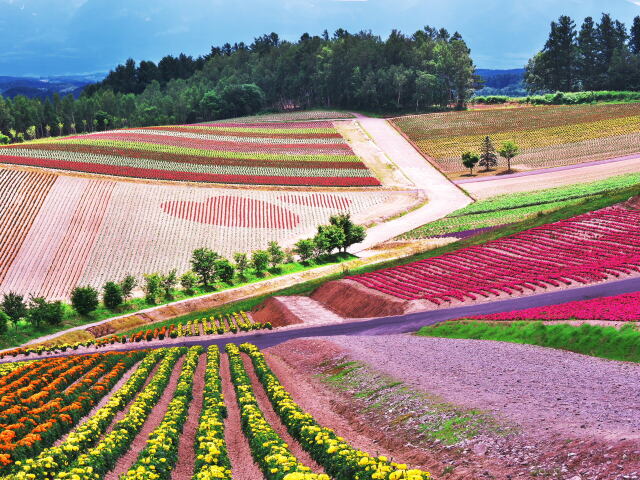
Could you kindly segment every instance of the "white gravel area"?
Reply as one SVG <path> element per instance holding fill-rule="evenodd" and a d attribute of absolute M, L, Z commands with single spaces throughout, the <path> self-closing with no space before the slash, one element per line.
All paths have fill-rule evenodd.
<path fill-rule="evenodd" d="M 378 370 L 421 390 L 440 396 L 448 402 L 489 411 L 500 417 L 514 421 L 530 431 L 565 434 L 571 437 L 596 435 L 602 439 L 640 439 L 640 364 L 612 361 L 549 348 L 492 341 L 433 338 L 404 335 L 382 336 L 341 336 L 317 338 L 335 343 L 348 352 L 350 358 L 372 365 Z"/>

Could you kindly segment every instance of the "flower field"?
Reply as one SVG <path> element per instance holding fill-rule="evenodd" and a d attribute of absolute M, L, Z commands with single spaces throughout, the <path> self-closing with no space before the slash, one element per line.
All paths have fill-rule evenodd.
<path fill-rule="evenodd" d="M 23 414 L 10 409 L 17 404 L 26 412 L 36 411 L 20 419 L 21 430 L 4 424 L 0 437 L 3 452 L 0 457 L 0 475 L 3 480 L 51 479 L 171 479 L 176 465 L 185 454 L 194 458 L 189 478 L 196 480 L 243 478 L 233 475 L 247 462 L 255 462 L 267 480 L 375 480 L 425 480 L 431 478 L 429 473 L 357 449 L 329 428 L 319 424 L 295 402 L 270 369 L 263 354 L 255 346 L 227 344 L 224 363 L 218 347 L 212 346 L 204 353 L 201 346 L 159 349 L 147 352 L 65 357 L 31 362 L 0 376 L 0 407 L 8 421 Z M 239 439 L 229 438 L 227 431 L 242 434 L 249 446 L 252 459 L 240 457 L 233 450 Z M 185 435 L 183 428 L 188 418 L 198 418 L 195 436 Z M 312 466 L 304 464 L 293 452 L 300 449 L 314 461 Z M 59 405 L 79 405 L 71 409 L 42 409 L 56 400 Z M 299 449 L 284 441 L 279 432 L 284 427 Z M 225 397 L 223 385 L 232 385 L 234 400 Z M 90 408 L 100 396 L 106 399 L 94 408 Z M 273 410 L 277 417 L 265 416 L 265 409 Z M 48 420 L 52 426 L 60 422 L 56 428 L 45 429 Z M 51 374 L 56 376 L 53 382 L 45 381 Z M 28 448 L 18 445 L 24 438 Z M 134 444 L 142 447 L 129 453 Z"/>
<path fill-rule="evenodd" d="M 369 211 L 386 201 L 389 193 L 348 191 L 315 193 L 232 189 L 135 183 L 0 169 L 0 260 L 0 293 L 11 291 L 44 296 L 51 299 L 66 299 L 75 286 L 89 284 L 99 288 L 108 280 L 118 280 L 128 274 L 139 276 L 146 273 L 188 270 L 191 251 L 206 246 L 229 258 L 236 252 L 249 252 L 266 247 L 271 239 L 289 245 L 301 237 L 313 234 L 318 224 L 326 223 L 330 215 L 341 212 L 350 212 L 355 215 Z"/>
<path fill-rule="evenodd" d="M 525 320 L 566 320 L 570 319 L 583 320 L 594 320 L 640 322 L 640 292 L 634 293 L 570 302 L 562 304 L 487 315 L 470 317 L 474 319 L 498 321 Z"/>
<path fill-rule="evenodd" d="M 407 300 L 425 299 L 436 305 L 447 304 L 453 300 L 463 301 L 533 292 L 567 285 L 586 284 L 640 272 L 640 211 L 627 209 L 621 206 L 614 206 L 554 223 L 533 228 L 524 232 L 428 259 L 401 266 L 355 276 L 349 278 L 367 287 Z"/>
<path fill-rule="evenodd" d="M 464 151 L 478 151 L 483 138 L 489 134 L 496 148 L 506 140 L 515 141 L 520 147 L 520 154 L 515 158 L 513 163 L 527 169 L 553 167 L 606 159 L 638 153 L 640 137 L 640 104 L 610 105 L 595 105 L 532 107 L 512 109 L 453 112 L 396 118 L 392 122 L 414 142 L 422 152 L 433 158 L 444 172 L 450 173 L 463 171 L 460 158 Z"/>
<path fill-rule="evenodd" d="M 219 183 L 347 187 L 352 186 L 379 186 L 379 182 L 355 154 L 330 121 L 315 122 L 213 123 L 118 130 L 17 144 L 0 149 L 0 163 L 24 165 L 111 175 L 153 179 Z"/>
<path fill-rule="evenodd" d="M 614 177 L 590 183 L 573 185 L 530 192 L 500 195 L 484 200 L 477 201 L 441 219 L 418 228 L 399 237 L 403 239 L 426 238 L 437 236 L 459 236 L 459 234 L 481 229 L 518 222 L 542 212 L 549 211 L 580 202 L 586 198 L 595 195 L 599 195 L 625 188 L 640 185 L 640 174 L 628 174 Z"/>

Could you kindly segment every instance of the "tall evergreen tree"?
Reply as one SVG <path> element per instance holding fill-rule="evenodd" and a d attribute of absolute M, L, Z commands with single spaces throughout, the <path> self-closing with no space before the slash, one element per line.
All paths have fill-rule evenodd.
<path fill-rule="evenodd" d="M 608 73 L 611 66 L 616 50 L 619 50 L 625 46 L 626 36 L 626 32 L 624 26 L 621 22 L 613 20 L 609 14 L 603 14 L 600 22 L 597 27 L 596 32 L 597 65 L 596 72 L 598 76 L 598 88 L 603 89 L 611 88 L 611 83 L 608 77 Z"/>
<path fill-rule="evenodd" d="M 587 17 L 583 23 L 577 39 L 577 78 L 582 90 L 592 90 L 596 88 L 598 83 L 596 78 L 598 65 L 597 51 L 596 28 L 592 17 Z"/>
<path fill-rule="evenodd" d="M 630 31 L 629 46 L 631 53 L 635 55 L 640 54 L 640 16 L 636 16 L 633 21 L 633 24 Z"/>

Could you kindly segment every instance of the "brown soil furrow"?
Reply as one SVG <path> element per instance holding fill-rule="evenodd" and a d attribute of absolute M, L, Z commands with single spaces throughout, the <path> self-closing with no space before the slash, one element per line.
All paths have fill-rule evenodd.
<path fill-rule="evenodd" d="M 237 402 L 234 388 L 231 381 L 228 358 L 226 354 L 221 355 L 221 366 L 222 388 L 227 408 L 227 417 L 225 420 L 225 440 L 229 457 L 231 463 L 233 480 L 263 480 L 264 476 L 259 467 L 253 460 L 249 443 L 242 430 L 240 411 Z"/>
<path fill-rule="evenodd" d="M 204 352 L 200 357 L 195 373 L 192 392 L 193 396 L 189 409 L 188 415 L 183 428 L 182 434 L 179 440 L 178 449 L 178 460 L 172 472 L 171 478 L 175 480 L 189 479 L 193 476 L 196 458 L 195 451 L 195 442 L 201 413 L 203 404 L 203 398 L 205 382 L 205 373 L 207 361 L 207 356 Z"/>
<path fill-rule="evenodd" d="M 128 412 L 131 406 L 137 399 L 138 395 L 135 395 L 126 406 L 115 415 L 111 423 L 107 428 L 102 436 L 99 441 L 101 441 L 105 436 L 111 432 L 116 424 L 123 419 Z M 162 360 L 160 360 L 152 369 L 144 383 L 139 392 L 143 391 L 151 381 L 155 375 L 160 365 Z"/>
<path fill-rule="evenodd" d="M 128 371 L 126 371 L 120 379 L 107 394 L 105 394 L 95 406 L 83 417 L 79 419 L 76 425 L 81 425 L 89 419 L 94 416 L 96 412 L 105 406 L 116 392 L 125 384 L 137 369 L 139 366 L 141 361 L 139 361 L 131 366 Z M 71 431 L 63 435 L 55 441 L 54 446 L 58 446 L 65 442 L 72 430 Z M 96 381 L 102 380 L 100 379 Z"/>
<path fill-rule="evenodd" d="M 141 429 L 131 443 L 130 447 L 124 455 L 119 458 L 114 467 L 104 478 L 104 480 L 118 480 L 121 474 L 125 474 L 137 459 L 140 453 L 144 448 L 151 433 L 159 426 L 162 421 L 176 389 L 178 381 L 186 356 L 182 355 L 175 365 L 169 382 L 157 404 L 153 407 Z"/>
<path fill-rule="evenodd" d="M 14 203 L 4 211 L 0 221 L 0 244 L 2 248 L 0 263 L 0 282 L 3 280 L 12 262 L 17 254 L 49 191 L 57 177 L 49 174 L 30 174 L 18 188 L 18 194 L 14 199 Z"/>
<path fill-rule="evenodd" d="M 260 408 L 265 418 L 282 439 L 288 444 L 289 449 L 298 460 L 305 465 L 311 468 L 314 473 L 324 473 L 323 467 L 316 463 L 311 457 L 289 433 L 280 418 L 274 410 L 264 388 L 257 377 L 250 359 L 246 354 L 241 354 L 245 368 L 251 380 L 255 396 L 258 402 Z"/>

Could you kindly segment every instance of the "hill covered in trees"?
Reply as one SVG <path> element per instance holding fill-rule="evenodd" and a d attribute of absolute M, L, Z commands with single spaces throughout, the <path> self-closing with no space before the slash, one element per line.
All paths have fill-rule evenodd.
<path fill-rule="evenodd" d="M 617 90 L 640 91 L 640 16 L 635 17 L 630 30 L 621 22 L 612 18 L 609 14 L 603 14 L 598 24 L 591 16 L 586 18 L 578 31 L 575 22 L 568 16 L 561 16 L 557 22 L 552 22 L 549 37 L 543 49 L 528 62 L 525 74 L 525 82 L 529 91 L 561 91 L 566 92 L 608 90 Z"/>
<path fill-rule="evenodd" d="M 143 61 L 138 64 L 132 59 L 116 67 L 102 82 L 89 86 L 79 98 L 54 96 L 50 102 L 18 96 L 12 100 L 0 99 L 0 130 L 14 139 L 20 131 L 30 138 L 124 127 L 198 122 L 251 114 L 265 110 L 282 110 L 314 107 L 387 111 L 423 110 L 455 104 L 462 106 L 473 91 L 475 76 L 469 48 L 459 34 L 427 27 L 408 36 L 394 30 L 386 40 L 369 32 L 350 33 L 340 28 L 331 37 L 326 31 L 320 36 L 302 35 L 297 42 L 284 41 L 274 33 L 257 38 L 249 45 L 241 43 L 212 48 L 209 54 L 196 58 L 185 55 L 164 57 L 160 62 Z"/>

